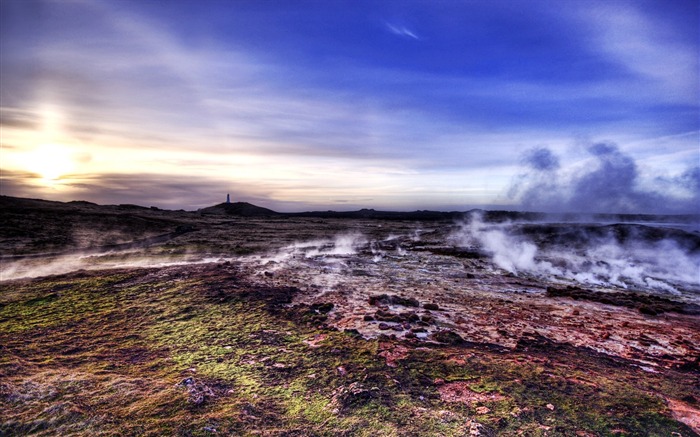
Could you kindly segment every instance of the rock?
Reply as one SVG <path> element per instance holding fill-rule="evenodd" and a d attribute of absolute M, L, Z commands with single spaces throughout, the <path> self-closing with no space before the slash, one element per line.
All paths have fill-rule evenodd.
<path fill-rule="evenodd" d="M 421 317 L 421 321 L 425 323 L 430 324 L 435 322 L 435 320 L 432 316 L 428 315 L 424 315 Z"/>
<path fill-rule="evenodd" d="M 419 303 L 416 299 L 412 298 L 408 298 L 395 295 L 380 294 L 382 295 L 369 296 L 369 305 L 387 305 L 391 304 L 404 306 L 411 307 L 419 307 Z"/>
<path fill-rule="evenodd" d="M 681 371 L 700 372 L 700 357 L 699 357 L 694 360 L 690 361 L 686 360 L 679 364 L 677 364 L 673 367 Z"/>
<path fill-rule="evenodd" d="M 438 305 L 433 303 L 424 303 L 423 306 L 424 309 L 429 310 L 434 310 L 436 311 L 440 309 Z"/>
<path fill-rule="evenodd" d="M 687 403 L 693 404 L 697 404 L 698 402 L 698 401 L 694 396 L 689 394 L 681 398 L 681 400 Z"/>
<path fill-rule="evenodd" d="M 448 330 L 441 330 L 429 335 L 428 338 L 431 340 L 441 343 L 452 345 L 458 345 L 464 343 L 464 339 L 456 333 L 452 331 Z"/>
<path fill-rule="evenodd" d="M 472 419 L 469 419 L 466 424 L 468 426 L 469 430 L 469 436 L 480 436 L 484 435 L 481 430 L 485 427 L 483 425 Z"/>
<path fill-rule="evenodd" d="M 385 311 L 380 309 L 376 311 L 374 316 L 376 320 L 381 321 L 395 322 L 398 323 L 403 321 L 403 319 L 400 315 L 389 312 L 390 311 Z"/>
<path fill-rule="evenodd" d="M 515 350 L 520 351 L 546 351 L 551 352 L 561 349 L 562 345 L 555 342 L 547 338 L 536 332 L 524 332 L 516 344 Z"/>
<path fill-rule="evenodd" d="M 175 234 L 180 235 L 186 233 L 192 232 L 196 230 L 196 227 L 192 225 L 178 225 L 175 230 Z"/>
<path fill-rule="evenodd" d="M 550 403 L 549 402 L 546 406 L 549 410 L 554 411 L 555 409 L 554 405 Z"/>
<path fill-rule="evenodd" d="M 659 311 L 652 307 L 647 305 L 641 305 L 638 309 L 641 314 L 649 315 L 653 315 L 654 316 L 659 314 Z"/>
<path fill-rule="evenodd" d="M 476 412 L 481 415 L 486 414 L 490 412 L 490 409 L 484 406 L 483 406 L 476 408 Z"/>
<path fill-rule="evenodd" d="M 391 328 L 391 326 L 386 323 L 382 323 L 384 322 L 380 323 L 379 322 L 378 328 L 381 330 L 387 330 Z"/>
<path fill-rule="evenodd" d="M 368 302 L 371 305 L 377 305 L 388 300 L 388 296 L 385 294 L 381 294 L 383 295 L 374 295 L 369 297 Z"/>
<path fill-rule="evenodd" d="M 373 321 L 375 320 L 374 316 L 370 315 L 365 315 L 363 318 L 364 321 Z"/>
<path fill-rule="evenodd" d="M 353 328 L 347 328 L 343 331 L 347 334 L 353 337 L 362 337 L 362 336 L 358 330 Z"/>
<path fill-rule="evenodd" d="M 403 312 L 398 315 L 403 319 L 403 320 L 411 322 L 416 322 L 420 320 L 420 318 L 415 312 L 409 311 L 407 312 Z"/>
<path fill-rule="evenodd" d="M 316 303 L 318 304 L 313 304 L 310 306 L 310 310 L 311 310 L 318 313 L 325 314 L 329 313 L 334 307 L 334 303 Z"/>
<path fill-rule="evenodd" d="M 341 413 L 349 408 L 358 407 L 366 404 L 379 396 L 379 389 L 375 387 L 369 389 L 359 382 L 354 382 L 347 386 L 342 386 L 335 390 L 331 399 L 329 406 L 334 411 Z"/>
<path fill-rule="evenodd" d="M 206 385 L 200 382 L 196 382 L 194 378 L 189 377 L 184 379 L 176 385 L 180 386 L 185 387 L 188 392 L 188 402 L 192 403 L 196 405 L 200 405 L 204 404 L 207 400 L 214 397 L 215 395 L 212 389 Z"/>
<path fill-rule="evenodd" d="M 585 300 L 602 303 L 608 305 L 620 306 L 630 308 L 637 308 L 642 314 L 651 315 L 657 315 L 666 312 L 674 312 L 684 314 L 700 314 L 700 305 L 692 303 L 677 302 L 663 297 L 632 292 L 602 292 L 584 289 L 572 286 L 569 286 L 564 288 L 548 287 L 546 292 L 549 297 L 560 297 L 571 298 L 575 300 Z"/>
<path fill-rule="evenodd" d="M 392 296 L 391 301 L 392 304 L 400 305 L 410 307 L 418 307 L 419 305 L 419 301 L 414 298 L 407 298 L 399 296 Z"/>

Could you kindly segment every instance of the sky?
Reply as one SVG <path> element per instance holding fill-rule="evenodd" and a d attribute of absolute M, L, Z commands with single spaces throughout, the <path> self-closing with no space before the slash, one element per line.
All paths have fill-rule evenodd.
<path fill-rule="evenodd" d="M 232 198 L 281 211 L 377 209 L 392 210 L 468 210 L 473 208 L 607 212 L 700 213 L 700 3 L 695 0 L 423 0 L 292 0 L 0 0 L 0 194 L 62 201 L 85 200 L 103 204 L 135 204 L 172 209 L 196 210 Z"/>

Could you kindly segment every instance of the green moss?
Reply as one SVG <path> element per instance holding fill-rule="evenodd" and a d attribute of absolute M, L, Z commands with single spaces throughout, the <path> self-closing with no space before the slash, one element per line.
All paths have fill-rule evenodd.
<path fill-rule="evenodd" d="M 487 380 L 480 380 L 479 382 L 469 385 L 469 388 L 473 391 L 477 393 L 491 393 L 498 392 L 502 389 L 502 385 L 496 382 Z"/>
<path fill-rule="evenodd" d="M 63 280 L 57 281 L 48 280 L 39 287 L 33 287 L 31 282 L 25 282 L 10 290 L 11 284 L 0 284 L 0 294 L 3 304 L 0 308 L 0 328 L 8 332 L 19 333 L 35 328 L 45 328 L 60 325 L 88 317 L 100 316 L 114 309 L 119 299 L 120 290 L 114 285 L 130 277 L 124 274 L 115 274 L 97 278 L 91 277 L 78 279 L 70 282 Z"/>
<path fill-rule="evenodd" d="M 322 424 L 327 425 L 338 424 L 340 420 L 336 420 L 337 414 L 332 411 L 330 399 L 319 395 L 304 395 L 305 390 L 300 390 L 289 394 L 291 395 L 287 397 L 285 404 L 286 408 L 286 416 L 293 422 L 305 423 L 307 422 L 316 425 Z"/>
<path fill-rule="evenodd" d="M 688 429 L 670 418 L 659 393 L 693 393 L 692 384 L 678 384 L 686 375 L 674 380 L 614 367 L 593 357 L 565 351 L 557 367 L 538 357 L 458 348 L 412 348 L 396 367 L 388 367 L 379 353 L 380 341 L 360 339 L 342 332 L 319 330 L 304 324 L 303 312 L 274 308 L 263 294 L 256 296 L 253 289 L 221 299 L 211 291 L 222 284 L 216 277 L 159 277 L 156 271 L 143 270 L 126 273 L 117 271 L 0 284 L 0 364 L 0 407 L 10 412 L 1 425 L 0 433 L 164 435 L 211 435 L 204 427 L 216 428 L 220 434 L 249 435 L 254 431 L 272 433 L 284 431 L 312 435 L 469 435 L 469 419 L 478 418 L 486 431 L 499 435 L 545 435 L 542 426 L 549 427 L 548 435 L 572 435 L 581 430 L 607 436 L 619 428 L 633 435 L 668 435 L 672 432 L 687 433 Z M 476 393 L 500 393 L 505 399 L 471 404 L 441 401 L 436 380 L 463 381 Z M 311 348 L 305 341 L 320 334 L 326 337 Z M 200 404 L 193 402 L 197 390 L 208 393 Z M 590 384 L 572 383 L 572 377 L 589 380 Z M 476 407 L 486 405 L 490 411 L 477 414 Z M 194 378 L 195 386 L 181 384 L 187 378 Z M 395 342 L 384 338 L 382 347 Z M 358 393 L 347 394 L 352 386 Z"/>

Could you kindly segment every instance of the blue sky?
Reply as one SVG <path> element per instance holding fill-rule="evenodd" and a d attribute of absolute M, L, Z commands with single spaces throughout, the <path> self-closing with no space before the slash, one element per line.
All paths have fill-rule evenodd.
<path fill-rule="evenodd" d="M 569 209 L 632 212 L 697 212 L 700 172 L 700 4 L 696 1 L 532 1 L 259 1 L 2 0 L 1 69 L 1 194 L 64 200 L 82 199 L 103 203 L 132 203 L 191 210 L 223 201 L 225 195 L 284 211 L 361 208 L 465 210 L 474 207 L 525 209 Z M 558 164 L 543 169 L 530 158 L 548 155 Z"/>

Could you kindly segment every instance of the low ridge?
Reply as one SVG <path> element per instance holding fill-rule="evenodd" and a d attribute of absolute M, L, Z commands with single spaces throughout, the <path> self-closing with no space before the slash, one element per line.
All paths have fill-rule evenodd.
<path fill-rule="evenodd" d="M 246 202 L 235 202 L 231 203 L 223 203 L 198 210 L 202 214 L 221 214 L 245 217 L 267 217 L 278 216 L 281 214 L 272 210 L 254 205 Z"/>

